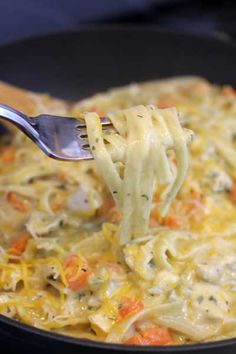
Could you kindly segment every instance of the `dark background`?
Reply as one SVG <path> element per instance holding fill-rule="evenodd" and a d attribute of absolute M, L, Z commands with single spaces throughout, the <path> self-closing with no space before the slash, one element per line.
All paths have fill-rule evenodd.
<path fill-rule="evenodd" d="M 82 24 L 123 24 L 130 25 L 134 24 L 155 25 L 164 28 L 179 29 L 192 32 L 208 33 L 212 33 L 220 35 L 228 35 L 236 39 L 236 0 L 125 0 L 0 0 L 0 44 L 24 37 L 47 32 L 74 28 Z"/>

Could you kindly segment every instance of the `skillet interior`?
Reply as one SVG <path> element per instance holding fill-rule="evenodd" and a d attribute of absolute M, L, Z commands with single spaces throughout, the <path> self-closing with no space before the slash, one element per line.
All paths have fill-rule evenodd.
<path fill-rule="evenodd" d="M 18 42 L 0 48 L 0 79 L 30 90 L 48 92 L 58 97 L 75 100 L 110 87 L 126 84 L 133 81 L 138 81 L 182 75 L 200 75 L 213 82 L 236 85 L 236 73 L 235 69 L 236 55 L 236 46 L 226 41 L 217 39 L 157 30 L 153 28 L 149 29 L 138 28 L 134 29 L 83 28 L 75 31 L 57 33 Z M 40 353 L 44 350 L 54 353 L 64 353 L 67 349 L 68 353 L 88 353 L 94 350 L 99 353 L 128 351 L 156 353 L 182 353 L 236 353 L 236 340 L 180 347 L 150 347 L 140 348 L 119 346 L 78 340 L 38 330 L 0 316 L 0 330 L 1 344 L 4 349 L 4 353 L 20 351 L 24 353 Z"/>

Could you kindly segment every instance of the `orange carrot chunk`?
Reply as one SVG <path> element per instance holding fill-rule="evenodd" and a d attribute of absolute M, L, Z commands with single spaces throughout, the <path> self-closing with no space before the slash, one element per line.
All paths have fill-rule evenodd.
<path fill-rule="evenodd" d="M 9 254 L 12 256 L 20 257 L 26 249 L 27 243 L 30 237 L 30 234 L 26 232 L 22 232 L 24 233 L 19 234 L 13 241 L 10 246 L 9 250 Z"/>
<path fill-rule="evenodd" d="M 28 200 L 25 199 L 17 194 L 13 192 L 8 192 L 6 197 L 8 202 L 9 203 L 11 204 L 13 208 L 23 213 L 25 213 L 29 211 L 30 206 Z"/>
<path fill-rule="evenodd" d="M 65 274 L 68 284 L 69 288 L 74 291 L 77 291 L 85 287 L 87 283 L 90 272 L 87 262 L 83 258 L 76 254 L 73 254 L 68 257 L 65 261 L 63 266 Z"/>
<path fill-rule="evenodd" d="M 163 109 L 175 106 L 175 103 L 173 99 L 169 98 L 163 98 L 163 99 L 156 102 L 156 104 L 159 109 Z"/>
<path fill-rule="evenodd" d="M 13 162 L 15 158 L 15 149 L 12 147 L 8 147 L 4 148 L 0 155 L 3 162 L 7 164 L 9 164 Z"/>
<path fill-rule="evenodd" d="M 122 342 L 125 344 L 132 345 L 172 345 L 174 344 L 171 337 L 169 330 L 166 328 L 155 327 L 153 328 L 148 328 L 142 331 L 138 334 L 131 337 Z"/>
<path fill-rule="evenodd" d="M 122 302 L 119 309 L 119 318 L 122 319 L 126 318 L 126 317 L 132 313 L 140 311 L 142 308 L 143 310 L 143 305 L 141 301 L 136 299 L 128 298 L 130 297 L 125 297 Z"/>
<path fill-rule="evenodd" d="M 165 217 L 162 221 L 162 225 L 167 226 L 171 228 L 177 228 L 179 227 L 179 223 L 177 218 L 174 216 L 169 216 Z"/>
<path fill-rule="evenodd" d="M 104 112 L 97 107 L 95 106 L 93 106 L 89 109 L 88 110 L 89 112 L 93 112 L 97 113 L 100 117 L 103 116 L 104 116 Z"/>
<path fill-rule="evenodd" d="M 142 337 L 146 340 L 148 345 L 165 345 L 172 344 L 172 339 L 169 331 L 168 328 L 154 327 L 155 328 L 150 328 L 146 329 L 141 332 Z"/>
<path fill-rule="evenodd" d="M 135 335 L 123 341 L 123 344 L 132 345 L 147 345 L 146 342 L 146 341 L 140 334 L 136 334 L 138 335 Z"/>
<path fill-rule="evenodd" d="M 230 192 L 230 198 L 233 203 L 236 203 L 236 184 L 234 184 Z"/>

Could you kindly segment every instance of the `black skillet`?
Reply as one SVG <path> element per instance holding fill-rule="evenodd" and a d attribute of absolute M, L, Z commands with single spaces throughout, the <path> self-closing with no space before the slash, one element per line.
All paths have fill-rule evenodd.
<path fill-rule="evenodd" d="M 162 31 L 152 28 L 113 29 L 109 28 L 82 28 L 74 31 L 51 34 L 6 45 L 0 48 L 0 79 L 27 89 L 43 92 L 48 92 L 55 96 L 72 100 L 78 99 L 113 86 L 122 85 L 131 82 L 180 75 L 200 75 L 215 83 L 236 85 L 236 46 L 227 39 L 213 38 L 173 32 Z M 203 344 L 167 347 L 144 347 L 124 346 L 80 340 L 40 330 L 0 316 L 0 353 L 61 354 L 84 353 L 120 353 L 124 352 L 141 353 L 153 353 L 236 354 L 236 339 Z"/>

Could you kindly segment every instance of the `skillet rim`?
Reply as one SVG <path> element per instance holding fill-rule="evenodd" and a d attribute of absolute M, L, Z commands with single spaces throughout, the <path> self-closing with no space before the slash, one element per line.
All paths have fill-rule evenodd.
<path fill-rule="evenodd" d="M 97 349 L 95 348 L 103 349 L 119 351 L 122 350 L 126 352 L 134 351 L 135 352 L 148 352 L 164 353 L 173 352 L 180 353 L 189 351 L 194 352 L 206 349 L 215 349 L 224 348 L 225 346 L 236 345 L 236 338 L 234 338 L 216 341 L 211 341 L 203 343 L 185 344 L 166 346 L 147 346 L 129 345 L 114 343 L 109 343 L 105 342 L 86 339 L 78 338 L 38 328 L 10 318 L 0 314 L 0 326 L 2 322 L 7 325 L 26 332 L 28 334 L 33 334 L 44 338 L 58 341 L 79 346 L 87 347 Z"/>
<path fill-rule="evenodd" d="M 42 40 L 45 38 L 63 35 L 70 35 L 83 32 L 105 32 L 111 31 L 117 32 L 121 31 L 132 32 L 154 32 L 166 34 L 166 35 L 181 36 L 202 40 L 208 40 L 214 42 L 218 42 L 233 48 L 236 49 L 236 40 L 226 33 L 224 32 L 216 31 L 211 33 L 189 32 L 185 30 L 181 30 L 169 29 L 162 28 L 155 25 L 147 25 L 143 24 L 137 25 L 130 25 L 126 24 L 122 25 L 112 24 L 90 24 L 84 25 L 73 26 L 67 29 L 62 29 L 45 32 L 34 35 L 26 35 L 16 39 L 7 41 L 0 44 L 0 51 L 16 45 L 27 44 L 27 42 Z"/>
<path fill-rule="evenodd" d="M 79 346 L 109 350 L 130 352 L 151 352 L 162 353 L 175 352 L 179 353 L 189 351 L 198 351 L 206 349 L 216 349 L 228 346 L 236 345 L 236 338 L 228 339 L 217 341 L 212 341 L 204 343 L 188 344 L 173 346 L 143 346 L 118 344 L 114 343 L 109 343 L 78 338 L 46 330 L 40 329 L 16 320 L 12 319 L 0 314 L 0 327 L 2 323 L 8 326 L 24 331 L 28 334 L 33 334 L 48 340 L 53 340 L 74 345 L 79 347 Z M 228 46 L 236 51 L 236 41 L 226 34 L 220 32 L 214 32 L 211 34 L 195 33 L 191 33 L 182 30 L 166 29 L 160 28 L 154 25 L 122 25 L 112 24 L 96 25 L 81 25 L 72 27 L 68 29 L 62 29 L 43 33 L 35 35 L 27 35 L 12 41 L 8 41 L 0 45 L 0 49 L 1 51 L 10 47 L 21 45 L 27 45 L 27 42 L 31 42 L 45 39 L 49 37 L 57 37 L 61 35 L 71 35 L 84 32 L 120 32 L 137 32 L 141 31 L 143 32 L 162 33 L 166 35 L 192 38 L 198 40 L 214 42 Z"/>

